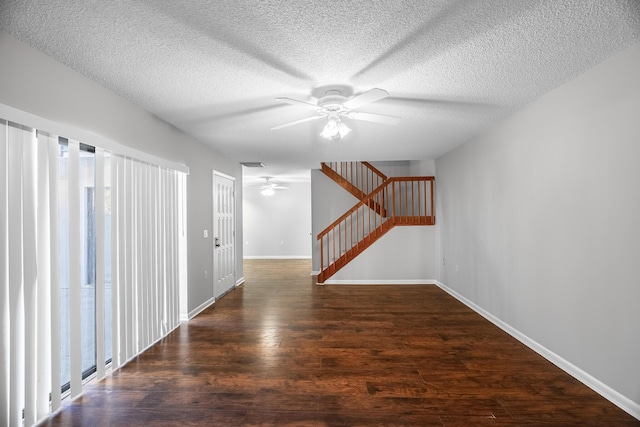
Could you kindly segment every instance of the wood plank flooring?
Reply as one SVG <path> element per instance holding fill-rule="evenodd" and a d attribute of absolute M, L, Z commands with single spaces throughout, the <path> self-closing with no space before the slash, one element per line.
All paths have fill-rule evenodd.
<path fill-rule="evenodd" d="M 81 399 L 65 404 L 63 411 L 45 423 L 51 426 L 200 426 L 498 426 L 639 426 L 638 421 L 506 334 L 435 286 L 317 286 L 310 275 L 311 265 L 307 260 L 245 260 L 246 282 L 132 362 L 103 381 L 88 385 Z"/>

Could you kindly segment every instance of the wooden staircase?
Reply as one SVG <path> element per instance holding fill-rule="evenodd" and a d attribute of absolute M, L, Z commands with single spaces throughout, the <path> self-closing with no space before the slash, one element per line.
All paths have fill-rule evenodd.
<path fill-rule="evenodd" d="M 435 225 L 434 192 L 434 177 L 399 177 L 387 178 L 367 162 L 344 162 L 340 163 L 322 163 L 323 172 L 352 194 L 361 200 L 317 236 L 320 244 L 320 272 L 318 276 L 318 283 L 322 283 L 379 239 L 395 226 L 424 225 Z M 370 187 L 371 182 L 379 183 L 375 188 Z M 357 196 L 356 192 L 362 193 L 362 197 Z"/>

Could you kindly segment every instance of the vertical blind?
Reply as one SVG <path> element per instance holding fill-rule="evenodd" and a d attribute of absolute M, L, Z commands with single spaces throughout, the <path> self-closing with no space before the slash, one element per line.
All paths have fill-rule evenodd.
<path fill-rule="evenodd" d="M 62 400 L 63 365 L 67 366 L 70 398 L 82 393 L 84 328 L 95 328 L 95 369 L 97 378 L 104 377 L 108 353 L 111 357 L 111 370 L 117 369 L 175 328 L 179 322 L 179 240 L 185 238 L 184 200 L 186 175 L 178 171 L 150 164 L 95 148 L 92 185 L 88 187 L 83 177 L 88 173 L 82 162 L 84 154 L 81 143 L 0 119 L 0 425 L 17 426 L 34 424 L 59 408 Z M 95 325 L 84 325 L 82 291 L 86 285 L 87 270 L 82 261 L 87 244 L 80 231 L 89 221 L 81 208 L 90 202 L 95 204 L 93 251 L 95 266 L 90 275 L 95 276 Z M 60 353 L 68 342 L 68 360 Z M 62 298 L 62 288 L 66 294 L 68 286 L 68 298 Z M 65 160 L 61 167 L 61 152 Z"/>

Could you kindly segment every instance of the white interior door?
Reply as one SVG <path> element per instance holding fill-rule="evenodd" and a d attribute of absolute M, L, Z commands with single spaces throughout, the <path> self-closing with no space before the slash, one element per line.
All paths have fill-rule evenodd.
<path fill-rule="evenodd" d="M 213 176 L 213 231 L 214 257 L 213 264 L 214 298 L 218 298 L 235 286 L 235 178 L 214 171 Z"/>

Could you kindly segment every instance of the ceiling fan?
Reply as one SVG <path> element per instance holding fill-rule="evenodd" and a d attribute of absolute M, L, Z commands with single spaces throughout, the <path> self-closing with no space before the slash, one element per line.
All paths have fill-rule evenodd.
<path fill-rule="evenodd" d="M 330 140 L 342 138 L 352 130 L 342 122 L 342 118 L 380 123 L 390 125 L 395 125 L 402 119 L 394 116 L 354 111 L 357 109 L 380 100 L 389 96 L 388 92 L 382 89 L 374 88 L 348 100 L 339 90 L 328 90 L 323 97 L 319 99 L 317 104 L 284 97 L 274 98 L 278 101 L 300 106 L 315 110 L 318 114 L 314 116 L 280 125 L 270 128 L 273 130 L 277 130 L 305 122 L 328 117 L 328 121 L 320 135 L 324 138 Z"/>
<path fill-rule="evenodd" d="M 266 180 L 265 184 L 261 187 L 261 189 L 260 193 L 265 196 L 271 196 L 275 194 L 275 190 L 287 190 L 290 188 L 286 186 L 282 186 L 275 183 L 271 183 L 268 181 L 272 178 L 268 177 L 262 177 Z"/>

